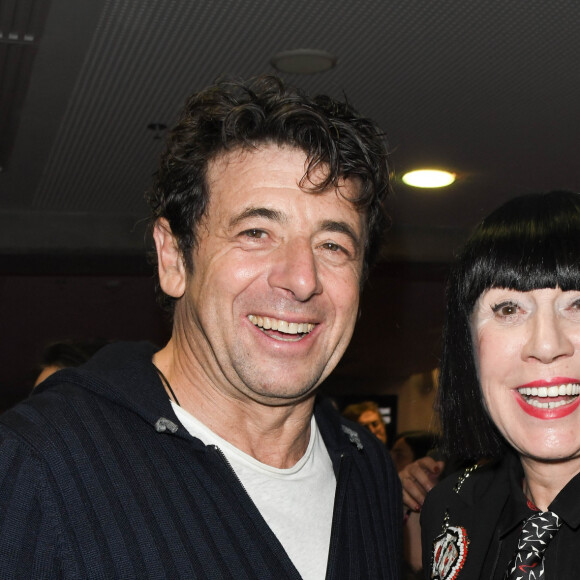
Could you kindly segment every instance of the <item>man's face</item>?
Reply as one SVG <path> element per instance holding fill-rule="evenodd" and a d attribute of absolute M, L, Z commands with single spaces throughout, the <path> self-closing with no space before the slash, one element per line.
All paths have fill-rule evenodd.
<path fill-rule="evenodd" d="M 287 404 L 304 398 L 331 372 L 343 354 L 351 338 L 358 310 L 365 235 L 364 216 L 343 198 L 356 194 L 356 181 L 346 181 L 341 187 L 318 194 L 304 192 L 298 185 L 304 174 L 306 157 L 302 150 L 266 145 L 256 150 L 229 152 L 209 163 L 207 179 L 210 193 L 208 211 L 198 231 L 198 241 L 193 254 L 193 273 L 186 275 L 185 293 L 176 306 L 175 324 L 181 335 L 182 343 L 195 360 L 202 375 L 216 388 L 235 398 L 249 399 L 272 405 Z"/>

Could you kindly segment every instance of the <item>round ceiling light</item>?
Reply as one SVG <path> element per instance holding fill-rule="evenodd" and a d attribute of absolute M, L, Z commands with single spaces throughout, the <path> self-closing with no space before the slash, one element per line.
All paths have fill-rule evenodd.
<path fill-rule="evenodd" d="M 441 170 L 429 169 L 422 169 L 409 172 L 403 175 L 402 180 L 404 183 L 413 187 L 426 188 L 438 188 L 448 186 L 454 182 L 457 174 Z"/>
<path fill-rule="evenodd" d="M 296 49 L 277 53 L 271 58 L 270 63 L 276 70 L 287 73 L 296 74 L 312 74 L 324 72 L 333 68 L 337 62 L 337 58 L 327 51 L 310 49 Z"/>

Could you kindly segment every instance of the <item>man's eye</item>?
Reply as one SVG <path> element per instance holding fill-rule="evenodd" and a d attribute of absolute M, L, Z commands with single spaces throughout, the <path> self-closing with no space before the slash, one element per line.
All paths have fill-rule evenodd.
<path fill-rule="evenodd" d="M 517 314 L 518 310 L 518 305 L 514 303 L 510 302 L 505 302 L 492 306 L 492 311 L 502 317 L 509 317 Z"/>
<path fill-rule="evenodd" d="M 347 246 L 345 246 L 335 242 L 326 242 L 321 245 L 322 249 L 329 251 L 332 253 L 339 253 L 344 254 L 345 257 L 350 257 L 354 255 L 353 250 Z"/>
<path fill-rule="evenodd" d="M 246 237 L 255 238 L 261 238 L 265 236 L 265 232 L 264 231 L 259 229 L 254 228 L 244 231 L 243 233 Z"/>

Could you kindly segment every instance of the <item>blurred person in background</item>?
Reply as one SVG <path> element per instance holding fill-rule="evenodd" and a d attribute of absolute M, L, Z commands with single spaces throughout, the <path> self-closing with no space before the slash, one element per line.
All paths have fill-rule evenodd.
<path fill-rule="evenodd" d="M 111 342 L 107 339 L 95 338 L 88 339 L 68 339 L 48 344 L 42 351 L 39 366 L 38 374 L 33 387 L 35 387 L 57 371 L 65 368 L 76 367 L 86 362 L 100 349 Z"/>
<path fill-rule="evenodd" d="M 413 430 L 403 432 L 397 435 L 391 448 L 391 455 L 396 468 L 398 472 L 411 463 L 416 460 L 426 456 L 429 452 L 434 450 L 437 446 L 438 439 L 437 435 L 431 432 L 423 430 Z"/>
<path fill-rule="evenodd" d="M 415 461 L 424 457 L 435 450 L 439 439 L 434 433 L 423 430 L 410 430 L 398 434 L 390 451 L 396 470 L 400 472 Z M 418 514 L 409 510 L 406 514 L 404 520 L 404 550 L 405 576 L 406 580 L 415 580 L 423 577 L 421 534 L 419 518 Z"/>
<path fill-rule="evenodd" d="M 348 419 L 362 425 L 371 431 L 383 444 L 387 445 L 387 435 L 386 426 L 377 403 L 370 401 L 364 401 L 359 403 L 348 405 L 343 411 L 343 416 Z"/>

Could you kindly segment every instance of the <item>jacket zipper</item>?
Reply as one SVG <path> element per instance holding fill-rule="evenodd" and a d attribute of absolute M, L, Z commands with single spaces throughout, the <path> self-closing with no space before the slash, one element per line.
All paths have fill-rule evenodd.
<path fill-rule="evenodd" d="M 301 578 L 293 563 L 284 549 L 281 543 L 262 516 L 247 490 L 222 450 L 217 445 L 213 444 L 211 446 L 216 452 L 223 462 L 231 474 L 243 490 L 247 498 L 252 504 L 260 515 L 265 526 L 269 529 L 276 540 L 276 542 L 273 547 L 280 562 L 284 559 L 288 560 L 291 564 L 295 572 L 295 575 L 297 579 Z"/>
<path fill-rule="evenodd" d="M 217 445 L 213 444 L 211 446 L 217 453 L 237 482 L 245 493 L 248 499 L 254 503 L 244 485 L 233 468 L 231 464 L 221 449 Z"/>

